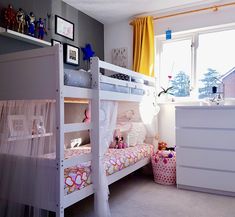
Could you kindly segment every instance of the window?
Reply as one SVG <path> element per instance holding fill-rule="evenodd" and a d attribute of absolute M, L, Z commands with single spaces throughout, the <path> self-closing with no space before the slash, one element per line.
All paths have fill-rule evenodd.
<path fill-rule="evenodd" d="M 207 29 L 203 29 L 185 34 L 178 34 L 170 40 L 165 40 L 164 36 L 157 37 L 157 65 L 158 77 L 159 92 L 163 88 L 165 89 L 172 86 L 170 93 L 176 97 L 196 97 L 201 99 L 203 98 L 212 97 L 212 87 L 215 85 L 220 92 L 225 92 L 226 97 L 235 97 L 235 88 L 232 81 L 235 81 L 235 64 L 233 54 L 235 51 L 235 25 L 224 28 L 218 27 Z M 225 83 L 225 90 L 223 90 L 224 86 Z"/>
<path fill-rule="evenodd" d="M 210 33 L 199 34 L 198 39 L 199 44 L 197 52 L 197 64 L 198 82 L 198 86 L 199 98 L 211 97 L 212 86 L 217 86 L 221 89 L 220 81 L 226 82 L 226 74 L 231 71 L 234 67 L 235 63 L 233 54 L 235 50 L 235 30 L 225 30 L 227 31 L 222 31 Z M 232 93 L 227 92 L 227 96 Z M 229 73 L 227 76 L 232 76 Z"/>
<path fill-rule="evenodd" d="M 163 88 L 174 87 L 170 90 L 172 95 L 181 97 L 182 96 L 189 96 L 190 83 L 191 75 L 191 47 L 192 41 L 189 37 L 189 39 L 185 39 L 173 41 L 168 42 L 168 41 L 162 44 L 161 68 L 160 82 L 162 87 Z"/>

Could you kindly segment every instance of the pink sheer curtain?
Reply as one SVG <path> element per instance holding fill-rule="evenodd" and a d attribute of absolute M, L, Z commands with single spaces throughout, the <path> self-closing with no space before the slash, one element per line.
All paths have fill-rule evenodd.
<path fill-rule="evenodd" d="M 101 101 L 100 110 L 100 129 L 101 135 L 100 135 L 102 143 L 101 151 L 101 155 L 104 156 L 105 153 L 109 147 L 110 144 L 113 139 L 113 135 L 116 125 L 117 115 L 118 103 L 113 101 Z M 94 180 L 93 182 L 98 192 L 95 193 L 95 212 L 97 215 L 97 217 L 110 217 L 111 215 L 108 201 L 109 193 L 108 183 L 104 165 L 102 162 L 100 165 L 99 163 L 99 171 L 103 171 L 98 174 L 98 180 Z M 99 183 L 99 186 L 97 186 L 97 183 Z"/>
<path fill-rule="evenodd" d="M 55 152 L 55 102 L 51 101 L 0 101 L 0 193 L 0 217 L 41 217 L 48 216 L 48 212 L 44 210 L 46 202 L 49 204 L 55 202 L 55 175 L 53 178 L 53 168 L 49 167 L 55 159 L 50 159 L 43 157 L 47 154 Z"/>

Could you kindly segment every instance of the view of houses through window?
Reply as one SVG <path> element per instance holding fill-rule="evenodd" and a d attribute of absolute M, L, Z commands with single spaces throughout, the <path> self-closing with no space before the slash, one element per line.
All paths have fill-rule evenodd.
<path fill-rule="evenodd" d="M 224 92 L 226 97 L 235 97 L 235 62 L 234 58 L 235 46 L 235 26 L 234 29 L 213 29 L 212 31 L 196 32 L 185 35 L 179 35 L 174 39 L 168 40 L 162 39 L 158 39 L 157 44 L 157 48 L 159 55 L 159 74 L 158 76 L 160 89 L 165 89 L 170 88 L 168 93 L 177 97 L 184 97 L 195 96 L 201 99 L 204 98 L 213 97 L 213 93 L 212 88 L 216 86 L 217 92 Z"/>

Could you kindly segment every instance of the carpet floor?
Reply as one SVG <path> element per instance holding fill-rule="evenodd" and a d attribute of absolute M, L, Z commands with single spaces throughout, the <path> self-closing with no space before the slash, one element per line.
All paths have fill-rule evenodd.
<path fill-rule="evenodd" d="M 110 206 L 112 217 L 235 217 L 235 197 L 230 197 L 217 195 L 177 189 L 176 186 L 165 186 L 154 183 L 152 177 L 138 171 L 112 184 L 110 187 Z M 93 196 L 90 196 L 68 208 L 65 211 L 65 217 L 94 217 L 93 202 Z"/>

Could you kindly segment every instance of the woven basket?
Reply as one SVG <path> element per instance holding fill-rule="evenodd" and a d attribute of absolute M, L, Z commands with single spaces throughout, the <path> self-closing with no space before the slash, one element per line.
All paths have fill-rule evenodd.
<path fill-rule="evenodd" d="M 172 158 L 165 157 L 164 158 L 160 152 L 157 152 L 156 154 L 151 157 L 152 167 L 153 169 L 154 181 L 159 184 L 168 185 L 172 185 L 176 184 L 176 156 L 175 152 L 170 152 L 174 155 L 173 156 Z"/>

